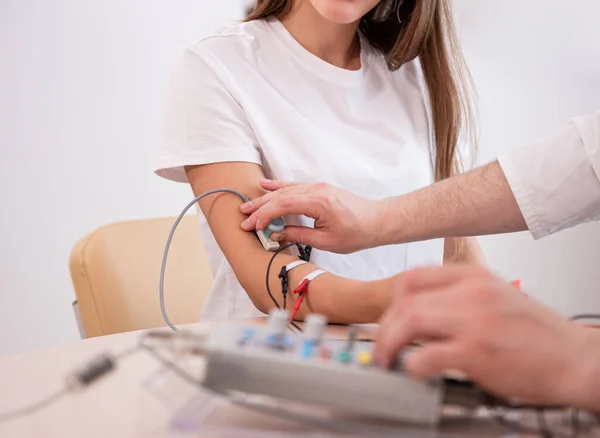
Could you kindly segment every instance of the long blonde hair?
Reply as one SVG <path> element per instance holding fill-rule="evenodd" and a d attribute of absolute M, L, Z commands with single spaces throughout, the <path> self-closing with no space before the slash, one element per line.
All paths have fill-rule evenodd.
<path fill-rule="evenodd" d="M 462 169 L 457 150 L 459 140 L 463 135 L 475 153 L 477 138 L 473 111 L 476 98 L 471 78 L 463 58 L 455 32 L 449 0 L 400 0 L 400 6 L 384 19 L 376 19 L 377 9 L 386 5 L 381 3 L 362 18 L 359 27 L 371 45 L 384 54 L 390 70 L 397 70 L 404 64 L 418 57 L 421 64 L 429 95 L 435 144 L 435 180 L 440 181 L 459 173 Z M 282 18 L 292 10 L 293 0 L 258 0 L 255 7 L 249 14 L 245 21 L 266 19 L 273 17 Z M 383 0 L 383 2 L 393 1 L 397 5 L 397 0 Z"/>

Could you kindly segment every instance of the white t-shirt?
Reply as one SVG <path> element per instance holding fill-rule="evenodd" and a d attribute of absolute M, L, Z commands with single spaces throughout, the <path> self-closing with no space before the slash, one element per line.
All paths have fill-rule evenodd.
<path fill-rule="evenodd" d="M 188 48 L 173 76 L 167 103 L 165 124 L 157 159 L 157 174 L 174 181 L 187 182 L 183 166 L 236 161 L 262 164 L 266 177 L 295 182 L 327 182 L 367 198 L 381 198 L 410 192 L 433 183 L 432 135 L 427 96 L 418 59 L 393 72 L 389 70 L 382 55 L 361 38 L 361 70 L 353 71 L 338 68 L 313 55 L 301 46 L 277 19 L 239 24 L 217 35 L 203 39 Z M 311 262 L 327 271 L 353 279 L 372 280 L 384 278 L 418 265 L 441 264 L 443 257 L 443 240 L 388 246 L 342 255 L 313 250 Z M 200 212 L 200 226 L 214 277 L 214 283 L 202 313 L 203 320 L 261 316 L 240 285 Z M 288 223 L 312 226 L 312 221 L 304 217 L 285 218 Z"/>

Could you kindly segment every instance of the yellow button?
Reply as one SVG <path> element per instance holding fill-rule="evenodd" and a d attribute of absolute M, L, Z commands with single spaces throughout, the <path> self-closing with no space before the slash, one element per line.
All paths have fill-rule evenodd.
<path fill-rule="evenodd" d="M 363 351 L 358 354 L 357 359 L 360 364 L 364 366 L 366 366 L 370 364 L 372 359 L 372 357 L 370 353 L 366 351 Z"/>

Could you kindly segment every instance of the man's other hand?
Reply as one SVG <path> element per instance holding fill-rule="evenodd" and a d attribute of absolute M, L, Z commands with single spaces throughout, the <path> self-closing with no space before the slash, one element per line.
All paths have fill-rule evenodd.
<path fill-rule="evenodd" d="M 457 266 L 424 268 L 402 273 L 402 281 L 397 284 L 398 291 L 393 304 L 383 317 L 375 347 L 375 360 L 383 366 L 389 366 L 403 348 L 413 341 L 419 341 L 423 346 L 408 354 L 405 364 L 406 370 L 415 377 L 424 379 L 439 375 L 448 370 L 459 370 L 482 387 L 501 397 L 516 397 L 527 403 L 546 404 L 559 404 L 600 409 L 600 403 L 595 398 L 596 390 L 600 385 L 600 341 L 598 332 L 571 322 L 518 291 L 511 285 L 478 266 Z"/>

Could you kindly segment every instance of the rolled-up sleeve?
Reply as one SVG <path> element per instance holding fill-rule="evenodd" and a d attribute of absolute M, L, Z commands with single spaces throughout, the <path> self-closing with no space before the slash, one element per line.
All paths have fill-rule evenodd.
<path fill-rule="evenodd" d="M 570 227 L 600 219 L 600 111 L 596 114 L 572 119 L 567 126 L 542 140 L 523 148 L 513 150 L 498 159 L 531 233 L 534 238 L 538 239 Z"/>

